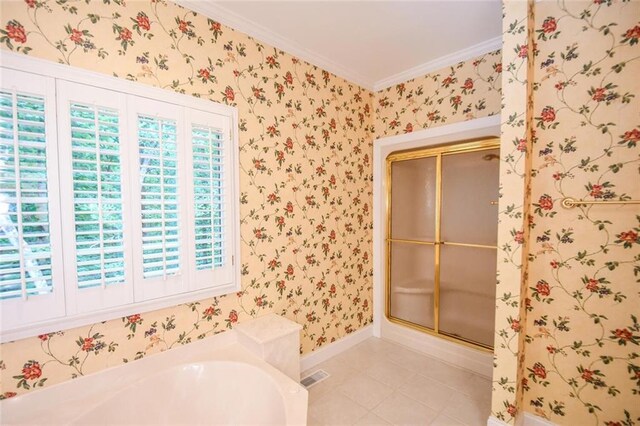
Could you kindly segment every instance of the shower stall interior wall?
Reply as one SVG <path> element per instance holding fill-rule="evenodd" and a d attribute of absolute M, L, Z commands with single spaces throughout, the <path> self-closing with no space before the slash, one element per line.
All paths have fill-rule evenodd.
<path fill-rule="evenodd" d="M 389 207 L 387 221 L 387 285 L 386 316 L 391 321 L 481 349 L 489 349 L 493 346 L 496 278 L 499 166 L 498 138 L 395 153 L 387 156 L 387 202 Z"/>

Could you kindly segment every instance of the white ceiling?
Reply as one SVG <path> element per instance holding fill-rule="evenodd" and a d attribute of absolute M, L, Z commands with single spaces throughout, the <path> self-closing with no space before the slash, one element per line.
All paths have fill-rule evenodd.
<path fill-rule="evenodd" d="M 498 0 L 362 1 L 227 1 L 183 0 L 179 3 L 308 61 L 369 89 L 379 89 L 500 47 L 502 3 Z"/>

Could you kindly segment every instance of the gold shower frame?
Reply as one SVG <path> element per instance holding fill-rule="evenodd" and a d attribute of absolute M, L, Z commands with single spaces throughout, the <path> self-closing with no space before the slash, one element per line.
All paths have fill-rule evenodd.
<path fill-rule="evenodd" d="M 444 333 L 439 329 L 440 307 L 440 248 L 445 242 L 441 241 L 442 170 L 442 156 L 496 149 L 500 148 L 500 139 L 496 137 L 491 137 L 478 140 L 468 141 L 447 145 L 393 152 L 386 157 L 386 215 L 387 219 L 386 230 L 386 259 L 385 316 L 389 321 L 450 341 L 458 343 L 486 352 L 493 352 L 493 347 L 460 337 Z M 436 160 L 436 177 L 437 183 L 435 201 L 435 237 L 434 242 L 391 238 L 392 210 L 391 212 L 392 162 L 420 159 L 434 156 Z M 430 245 L 434 246 L 434 329 L 391 316 L 391 246 L 393 242 Z M 497 246 L 447 242 L 446 245 L 494 249 L 498 250 Z"/>

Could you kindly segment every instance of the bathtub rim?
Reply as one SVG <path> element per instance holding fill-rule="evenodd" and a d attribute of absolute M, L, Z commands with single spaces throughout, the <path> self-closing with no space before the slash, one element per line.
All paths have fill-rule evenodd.
<path fill-rule="evenodd" d="M 74 410 L 68 407 L 83 407 L 83 413 L 91 410 L 127 387 L 158 372 L 182 365 L 210 361 L 235 361 L 255 366 L 263 370 L 274 379 L 284 401 L 287 424 L 302 424 L 306 422 L 308 391 L 285 374 L 251 353 L 238 342 L 237 333 L 232 330 L 127 363 L 114 365 L 99 371 L 0 401 L 0 414 L 3 424 L 32 424 L 46 415 L 48 424 L 66 424 L 83 414 L 73 415 Z M 304 410 L 299 409 L 304 405 Z"/>
<path fill-rule="evenodd" d="M 111 393 L 108 397 L 101 400 L 96 404 L 80 411 L 71 421 L 73 425 L 81 425 L 89 423 L 82 422 L 83 418 L 91 414 L 93 411 L 101 409 L 103 405 L 107 405 L 111 403 L 114 407 L 118 406 L 113 401 L 121 395 L 129 393 L 138 385 L 147 381 L 151 381 L 164 375 L 171 375 L 173 372 L 186 369 L 192 366 L 202 366 L 206 368 L 209 364 L 223 367 L 229 364 L 246 368 L 251 371 L 255 370 L 278 392 L 281 397 L 282 405 L 282 414 L 287 420 L 286 398 L 282 391 L 278 382 L 274 376 L 260 366 L 242 361 L 227 359 L 214 359 L 194 362 L 190 362 L 172 366 L 166 369 L 155 372 L 153 374 L 143 377 L 138 380 L 131 383 L 115 392 Z"/>

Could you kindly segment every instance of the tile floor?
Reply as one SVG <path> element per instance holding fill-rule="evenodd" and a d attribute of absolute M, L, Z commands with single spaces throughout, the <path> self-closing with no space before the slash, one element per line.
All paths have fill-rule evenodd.
<path fill-rule="evenodd" d="M 486 425 L 490 410 L 491 384 L 489 379 L 411 350 L 403 346 L 384 340 L 372 337 L 353 348 L 303 373 L 303 377 L 320 368 L 328 372 L 330 377 L 309 388 L 308 426 L 323 425 L 398 425 L 467 426 Z"/>

